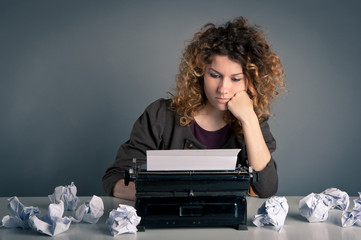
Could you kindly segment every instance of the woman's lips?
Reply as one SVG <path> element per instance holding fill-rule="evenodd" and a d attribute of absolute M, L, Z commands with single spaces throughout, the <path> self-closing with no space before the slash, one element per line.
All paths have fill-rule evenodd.
<path fill-rule="evenodd" d="M 216 97 L 216 100 L 221 103 L 226 103 L 231 99 L 229 98 L 220 98 Z"/>

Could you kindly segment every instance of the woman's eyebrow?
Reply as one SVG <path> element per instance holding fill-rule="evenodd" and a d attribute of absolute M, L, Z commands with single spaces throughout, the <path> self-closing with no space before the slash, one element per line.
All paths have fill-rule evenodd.
<path fill-rule="evenodd" d="M 223 74 L 222 74 L 216 70 L 210 67 L 210 71 L 211 70 L 217 73 L 218 74 L 223 76 Z M 243 74 L 243 72 L 239 72 L 241 73 L 232 74 L 231 76 L 235 76 L 238 75 Z"/>

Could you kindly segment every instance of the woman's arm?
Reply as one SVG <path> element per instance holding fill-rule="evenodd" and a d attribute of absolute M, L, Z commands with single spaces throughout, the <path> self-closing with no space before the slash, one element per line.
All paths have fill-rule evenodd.
<path fill-rule="evenodd" d="M 113 189 L 113 196 L 122 199 L 131 200 L 135 201 L 135 194 L 136 192 L 135 187 L 135 183 L 130 181 L 128 186 L 125 186 L 124 181 L 124 179 L 120 179 L 122 180 L 117 181 Z"/>
<path fill-rule="evenodd" d="M 108 194 L 117 197 L 127 199 L 135 199 L 135 188 L 134 183 L 130 182 L 129 186 L 125 186 L 124 183 L 125 172 L 130 168 L 134 168 L 133 158 L 137 159 L 137 166 L 145 163 L 146 155 L 146 151 L 149 150 L 159 149 L 162 142 L 162 138 L 161 136 L 163 121 L 165 121 L 164 113 L 167 108 L 165 100 L 158 100 L 147 107 L 147 108 L 134 124 L 129 140 L 119 147 L 114 163 L 107 169 L 105 174 L 103 177 L 103 187 Z"/>
<path fill-rule="evenodd" d="M 245 142 L 247 148 L 248 160 L 250 166 L 252 166 L 255 171 L 262 171 L 267 165 L 271 159 L 271 155 L 269 150 L 265 142 L 261 129 L 261 128 L 257 117 L 255 113 L 254 116 L 251 116 L 244 121 L 242 121 L 242 126 Z"/>
<path fill-rule="evenodd" d="M 249 165 L 260 174 L 260 181 L 252 185 L 255 193 L 261 197 L 269 197 L 275 194 L 278 188 L 278 182 L 277 167 L 275 162 L 272 157 L 271 152 L 275 151 L 276 147 L 276 142 L 271 133 L 268 124 L 266 120 L 259 122 L 259 121 L 254 111 L 252 101 L 244 90 L 243 91 L 236 94 L 228 103 L 228 108 L 236 118 L 241 121 L 244 135 Z"/>
<path fill-rule="evenodd" d="M 232 98 L 228 103 L 228 108 L 237 119 L 241 121 L 244 136 L 247 150 L 249 165 L 252 166 L 255 171 L 262 171 L 267 165 L 271 159 L 271 155 L 269 150 L 263 137 L 259 121 L 255 112 L 254 112 L 252 100 L 249 97 L 246 91 L 242 91 L 236 94 Z"/>

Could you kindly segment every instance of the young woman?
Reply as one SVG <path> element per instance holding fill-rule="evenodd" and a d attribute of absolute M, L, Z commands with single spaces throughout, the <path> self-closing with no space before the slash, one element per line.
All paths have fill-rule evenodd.
<path fill-rule="evenodd" d="M 206 24 L 200 31 L 196 33 L 184 52 L 177 77 L 177 84 L 174 95 L 169 99 L 159 99 L 147 107 L 145 111 L 135 123 L 129 140 L 120 146 L 114 163 L 107 170 L 103 178 L 103 186 L 108 194 L 125 199 L 135 199 L 135 186 L 132 182 L 128 187 L 124 185 L 124 172 L 133 165 L 132 158 L 145 159 L 146 150 L 175 149 L 222 149 L 240 148 L 245 150 L 244 161 L 260 174 L 260 181 L 250 186 L 255 194 L 261 197 L 270 197 L 276 193 L 278 186 L 278 178 L 276 164 L 271 154 L 276 148 L 276 142 L 271 133 L 267 121 L 270 115 L 270 105 L 280 89 L 284 88 L 283 76 L 284 72 L 278 56 L 272 52 L 261 31 L 249 24 L 245 18 L 241 17 L 220 26 L 212 24 Z"/>

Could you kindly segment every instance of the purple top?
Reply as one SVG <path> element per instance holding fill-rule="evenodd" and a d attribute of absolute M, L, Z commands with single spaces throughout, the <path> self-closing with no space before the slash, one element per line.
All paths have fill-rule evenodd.
<path fill-rule="evenodd" d="M 190 126 L 192 133 L 194 136 L 201 144 L 205 145 L 207 149 L 219 149 L 226 143 L 230 136 L 232 131 L 228 124 L 222 128 L 218 130 L 214 131 L 208 131 L 202 128 L 194 121 Z"/>

